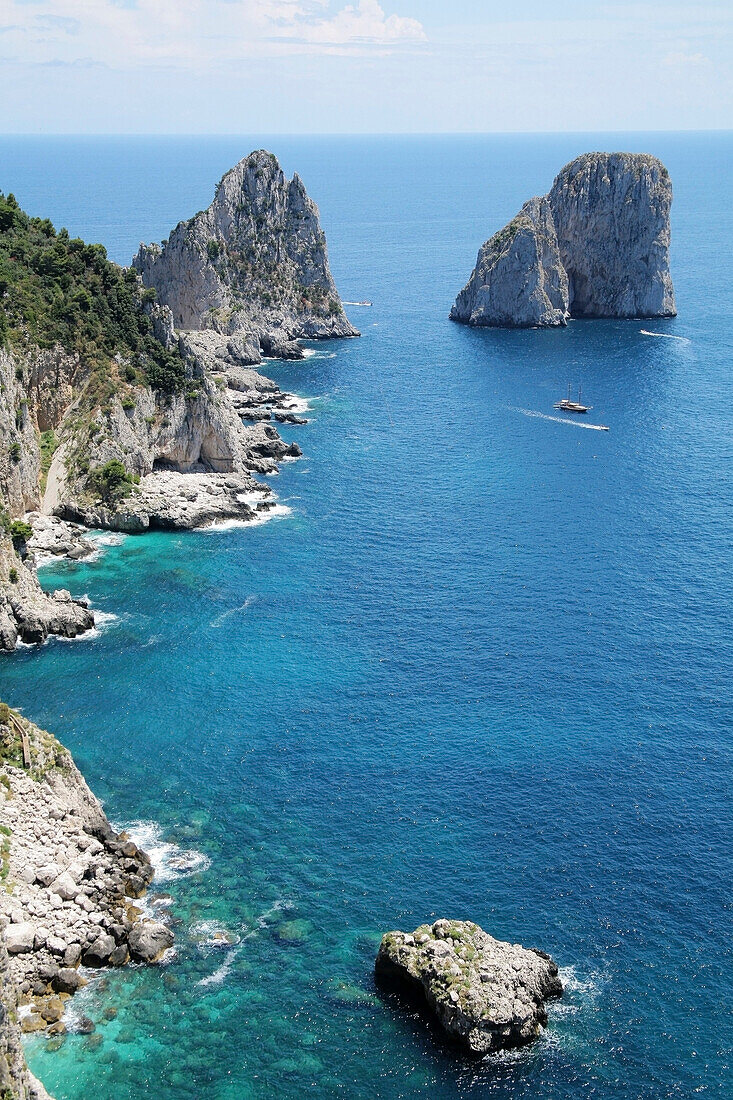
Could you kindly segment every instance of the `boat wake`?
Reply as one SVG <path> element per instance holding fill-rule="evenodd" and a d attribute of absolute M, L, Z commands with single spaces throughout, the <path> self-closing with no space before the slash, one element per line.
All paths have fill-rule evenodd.
<path fill-rule="evenodd" d="M 512 410 L 521 413 L 526 416 L 563 424 L 569 424 L 581 428 L 605 432 L 609 431 L 609 427 L 602 425 L 588 423 L 573 419 L 558 417 L 542 413 L 538 411 L 520 408 Z"/>
<path fill-rule="evenodd" d="M 640 334 L 647 336 L 657 337 L 669 339 L 689 344 L 691 341 L 687 338 L 667 333 L 655 332 L 641 329 Z"/>

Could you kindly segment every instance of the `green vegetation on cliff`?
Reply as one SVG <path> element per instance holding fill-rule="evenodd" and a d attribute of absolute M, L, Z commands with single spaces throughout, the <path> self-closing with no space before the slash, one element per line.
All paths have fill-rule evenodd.
<path fill-rule="evenodd" d="M 159 390 L 170 393 L 182 388 L 186 380 L 185 364 L 177 350 L 168 351 L 153 334 L 153 325 L 144 305 L 155 295 L 141 288 L 136 273 L 108 261 L 103 245 L 86 243 L 78 238 L 71 238 L 64 228 L 57 233 L 49 219 L 32 218 L 22 211 L 12 193 L 5 197 L 0 191 L 0 343 L 14 346 L 35 345 L 47 349 L 59 344 L 68 352 L 77 353 L 85 366 L 107 374 L 116 355 L 126 362 L 127 382 L 139 372 L 140 380 Z"/>

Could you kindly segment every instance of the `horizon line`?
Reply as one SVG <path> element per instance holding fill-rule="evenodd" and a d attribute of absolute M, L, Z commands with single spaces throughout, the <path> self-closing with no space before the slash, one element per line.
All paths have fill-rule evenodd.
<path fill-rule="evenodd" d="M 226 131 L 19 131 L 0 132 L 0 138 L 53 138 L 57 137 L 92 138 L 234 138 L 259 136 L 285 138 L 366 138 L 373 137 L 396 138 L 448 137 L 461 138 L 529 136 L 540 137 L 567 137 L 593 135 L 706 134 L 733 134 L 733 127 L 690 128 L 649 129 L 642 128 L 624 129 L 533 130 L 439 131 L 279 131 L 256 130 Z"/>

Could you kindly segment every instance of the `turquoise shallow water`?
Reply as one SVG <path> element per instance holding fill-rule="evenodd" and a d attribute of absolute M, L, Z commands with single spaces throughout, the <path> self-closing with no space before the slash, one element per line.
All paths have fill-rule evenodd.
<path fill-rule="evenodd" d="M 267 365 L 278 383 L 313 398 L 311 424 L 286 431 L 306 453 L 271 482 L 291 514 L 255 528 L 127 538 L 91 563 L 46 569 L 43 583 L 84 593 L 108 616 L 97 638 L 22 651 L 0 664 L 0 694 L 65 740 L 115 822 L 134 822 L 159 856 L 178 936 L 177 957 L 168 967 L 109 975 L 75 1002 L 98 1023 L 94 1036 L 70 1035 L 58 1051 L 34 1039 L 28 1057 L 59 1100 L 210 1097 L 499 1098 L 728 1098 L 733 1092 L 731 1022 L 730 462 L 732 218 L 726 190 L 733 144 L 729 135 L 604 137 L 563 138 L 102 140 L 2 139 L 2 188 L 127 261 L 140 239 L 159 239 L 181 217 L 205 205 L 221 172 L 258 143 L 272 147 L 320 203 L 335 275 L 345 299 L 372 299 L 373 308 L 349 310 L 363 338 L 319 347 L 304 363 Z M 470 332 L 445 320 L 481 243 L 574 154 L 592 147 L 648 149 L 664 158 L 675 184 L 673 267 L 680 317 L 666 323 L 574 323 L 562 332 Z M 476 919 L 495 935 L 546 948 L 562 966 L 569 990 L 534 1049 L 476 1065 L 454 1057 L 375 991 L 370 973 L 380 932 L 445 914 Z M 602 433 L 544 419 L 569 382 L 581 383 Z M 207 930 L 221 925 L 239 940 L 228 952 L 201 947 Z M 180 874 L 168 843 L 200 854 L 191 874 Z"/>

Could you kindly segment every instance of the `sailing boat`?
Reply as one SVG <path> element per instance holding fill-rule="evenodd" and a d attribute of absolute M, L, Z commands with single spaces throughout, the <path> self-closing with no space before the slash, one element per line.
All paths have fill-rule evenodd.
<path fill-rule="evenodd" d="M 570 385 L 568 385 L 568 396 L 555 403 L 553 407 L 567 412 L 580 413 L 587 413 L 590 407 L 586 406 L 581 403 L 581 387 L 578 388 L 578 401 L 576 402 L 571 400 L 570 393 L 571 392 Z"/>

